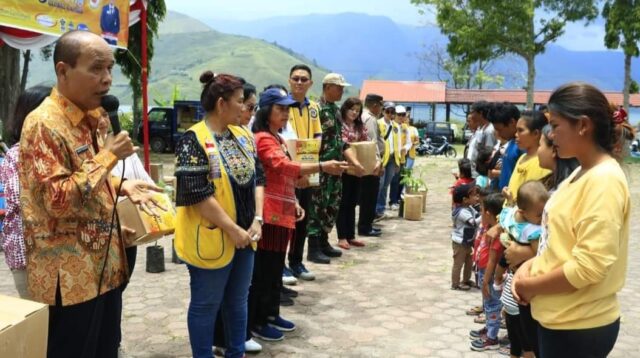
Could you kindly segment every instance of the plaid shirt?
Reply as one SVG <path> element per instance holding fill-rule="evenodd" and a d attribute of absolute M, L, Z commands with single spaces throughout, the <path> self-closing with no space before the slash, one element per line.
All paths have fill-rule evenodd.
<path fill-rule="evenodd" d="M 84 112 L 64 97 L 54 88 L 50 96 L 26 118 L 20 143 L 19 170 L 21 192 L 20 197 L 27 257 L 27 269 L 29 290 L 34 300 L 51 305 L 55 304 L 56 286 L 60 286 L 62 304 L 66 306 L 89 301 L 98 295 L 98 285 L 106 254 L 108 257 L 100 290 L 101 294 L 119 287 L 124 283 L 128 273 L 123 243 L 115 226 L 108 249 L 114 192 L 113 187 L 117 187 L 116 179 L 109 174 L 116 164 L 117 157 L 109 151 L 101 150 L 100 136 L 98 132 L 98 124 L 104 114 L 100 109 Z"/>
<path fill-rule="evenodd" d="M 24 239 L 22 227 L 22 220 L 20 212 L 20 202 L 19 198 L 20 190 L 18 172 L 18 162 L 19 148 L 17 143 L 6 153 L 5 159 L 0 166 L 0 181 L 4 186 L 6 202 L 6 214 L 3 221 L 4 226 L 2 233 L 3 238 L 2 247 L 5 253 L 6 262 L 10 269 L 15 270 L 26 269 L 26 261 Z"/>

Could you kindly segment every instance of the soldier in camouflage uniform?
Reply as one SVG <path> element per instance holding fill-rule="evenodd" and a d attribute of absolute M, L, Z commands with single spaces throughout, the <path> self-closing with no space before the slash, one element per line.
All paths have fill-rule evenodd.
<path fill-rule="evenodd" d="M 341 172 L 332 173 L 320 172 L 320 186 L 313 190 L 310 209 L 307 214 L 309 218 L 308 225 L 309 248 L 307 260 L 314 262 L 326 264 L 330 263 L 330 257 L 340 257 L 343 252 L 332 247 L 328 241 L 328 235 L 335 223 L 341 201 L 342 187 Z M 360 164 L 354 154 L 342 140 L 341 134 L 342 128 L 339 118 L 339 107 L 334 103 L 341 99 L 344 87 L 350 86 L 341 75 L 333 73 L 327 75 L 323 81 L 323 97 L 320 103 L 320 118 L 322 129 L 322 140 L 320 152 L 320 161 L 333 160 L 343 161 L 345 159 L 358 170 L 363 172 L 364 168 Z"/>

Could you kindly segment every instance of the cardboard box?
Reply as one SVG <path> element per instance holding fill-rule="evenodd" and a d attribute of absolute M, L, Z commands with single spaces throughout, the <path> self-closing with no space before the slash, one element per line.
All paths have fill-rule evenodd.
<path fill-rule="evenodd" d="M 319 163 L 319 155 L 321 143 L 321 139 L 313 139 L 297 140 L 287 140 L 286 142 L 288 149 L 293 161 L 301 163 L 312 163 L 316 164 Z M 319 186 L 319 174 L 317 173 L 309 176 L 310 186 Z"/>
<path fill-rule="evenodd" d="M 175 228 L 176 212 L 168 195 L 164 193 L 155 193 L 154 197 L 159 202 L 168 210 L 164 211 L 158 208 L 154 209 L 160 216 L 151 216 L 130 201 L 129 198 L 125 198 L 118 202 L 117 209 L 121 225 L 128 227 L 136 231 L 136 237 L 129 241 L 125 242 L 125 246 L 130 247 L 156 241 L 166 235 L 172 234 Z"/>
<path fill-rule="evenodd" d="M 376 153 L 377 149 L 376 147 L 376 143 L 372 141 L 366 141 L 360 142 L 349 143 L 350 148 L 352 148 L 356 155 L 356 157 L 360 163 L 365 169 L 364 175 L 372 175 L 375 168 L 377 162 Z M 352 175 L 356 174 L 354 169 L 350 167 L 347 171 L 348 174 Z"/>
<path fill-rule="evenodd" d="M 40 303 L 7 296 L 0 295 L 0 357 L 42 358 L 46 357 L 48 336 L 48 318 L 49 316 L 48 305 Z"/>

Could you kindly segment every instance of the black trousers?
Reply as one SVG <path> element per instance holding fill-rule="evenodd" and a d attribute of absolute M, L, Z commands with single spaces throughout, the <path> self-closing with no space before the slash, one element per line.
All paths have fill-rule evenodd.
<path fill-rule="evenodd" d="M 280 294 L 282 286 L 282 276 L 285 259 L 285 252 L 278 252 L 263 250 L 258 248 L 255 255 L 253 275 L 251 285 L 249 291 L 249 298 L 248 327 L 261 326 L 267 324 L 267 317 L 279 317 L 280 307 Z"/>
<path fill-rule="evenodd" d="M 305 242 L 307 235 L 308 213 L 311 202 L 312 188 L 302 189 L 296 190 L 296 196 L 299 202 L 299 205 L 304 209 L 307 214 L 303 220 L 296 222 L 296 232 L 293 240 L 291 240 L 288 257 L 289 265 L 290 266 L 302 263 Z"/>
<path fill-rule="evenodd" d="M 359 198 L 359 188 L 361 184 L 361 178 L 347 174 L 342 174 L 342 199 L 340 205 L 336 223 L 338 238 L 351 240 L 355 238 L 355 213 Z"/>
<path fill-rule="evenodd" d="M 113 289 L 89 301 L 74 305 L 62 306 L 59 286 L 56 295 L 56 304 L 49 307 L 49 334 L 47 352 L 47 358 L 117 358 L 121 335 L 120 330 L 122 306 L 122 287 Z"/>
<path fill-rule="evenodd" d="M 557 330 L 547 329 L 538 324 L 538 333 L 540 356 L 542 358 L 577 357 L 584 358 L 606 358 L 615 345 L 619 331 L 620 325 L 620 319 L 608 325 L 589 329 L 569 330 Z"/>
<path fill-rule="evenodd" d="M 519 305 L 520 318 L 520 322 L 524 335 L 528 341 L 536 357 L 540 357 L 539 347 L 538 340 L 538 322 L 532 317 L 530 305 L 522 306 L 524 305 Z"/>
<path fill-rule="evenodd" d="M 378 176 L 371 175 L 360 178 L 359 203 L 360 207 L 358 225 L 358 231 L 362 233 L 369 232 L 372 228 L 373 221 L 376 213 L 376 205 L 380 183 L 380 177 Z"/>

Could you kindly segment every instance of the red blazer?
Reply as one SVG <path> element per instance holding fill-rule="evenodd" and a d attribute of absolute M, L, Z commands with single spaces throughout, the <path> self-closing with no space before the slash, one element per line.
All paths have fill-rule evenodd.
<path fill-rule="evenodd" d="M 276 137 L 272 134 L 268 132 L 260 132 L 255 134 L 255 139 L 258 153 L 258 157 L 262 164 L 264 169 L 266 179 L 263 214 L 264 222 L 270 224 L 292 229 L 295 228 L 296 217 L 295 202 L 296 204 L 295 189 L 295 183 L 300 175 L 300 164 L 292 161 L 289 157 L 286 151 L 286 145 L 280 136 Z"/>

